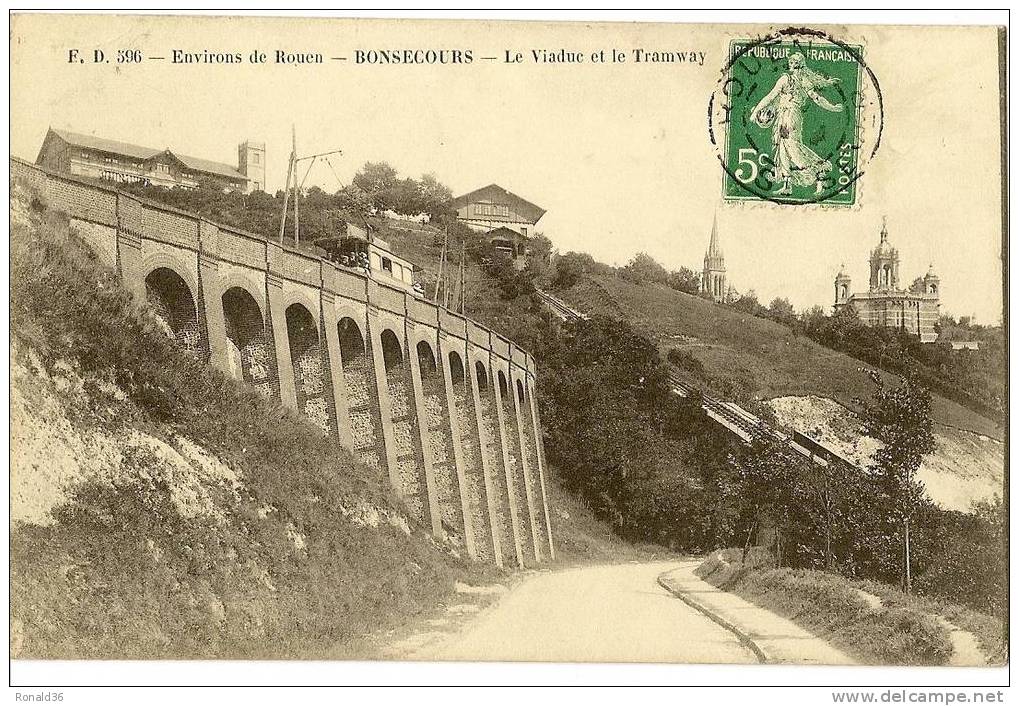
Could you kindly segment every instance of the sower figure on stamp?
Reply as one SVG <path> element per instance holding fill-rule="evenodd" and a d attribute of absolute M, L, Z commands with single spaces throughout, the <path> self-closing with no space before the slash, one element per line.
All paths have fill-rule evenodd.
<path fill-rule="evenodd" d="M 823 178 L 832 168 L 831 162 L 822 158 L 803 143 L 802 133 L 804 113 L 808 99 L 829 112 L 842 112 L 844 108 L 841 103 L 833 104 L 821 95 L 817 90 L 838 83 L 840 79 L 822 75 L 805 66 L 805 59 L 801 53 L 793 53 L 788 60 L 789 70 L 780 76 L 772 89 L 757 105 L 752 112 L 751 119 L 758 125 L 765 128 L 771 127 L 774 150 L 774 168 L 776 181 L 780 184 L 775 194 L 792 194 L 792 184 L 799 186 L 816 186 L 816 193 L 821 193 L 823 186 Z"/>

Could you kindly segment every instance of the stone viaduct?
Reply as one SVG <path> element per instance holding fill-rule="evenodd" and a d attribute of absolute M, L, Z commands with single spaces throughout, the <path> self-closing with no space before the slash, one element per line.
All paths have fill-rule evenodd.
<path fill-rule="evenodd" d="M 472 559 L 522 567 L 555 558 L 546 485 L 546 470 L 535 393 L 536 366 L 531 356 L 506 339 L 463 316 L 307 252 L 185 212 L 11 158 L 12 176 L 69 216 L 72 225 L 108 267 L 115 268 L 131 293 L 153 305 L 174 341 L 227 374 L 252 385 L 304 415 L 370 466 L 387 472 L 393 489 L 411 514 L 438 538 L 461 542 Z"/>

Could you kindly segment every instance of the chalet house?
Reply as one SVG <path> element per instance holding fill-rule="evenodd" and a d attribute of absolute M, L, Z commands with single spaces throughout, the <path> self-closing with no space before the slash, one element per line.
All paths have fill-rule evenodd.
<path fill-rule="evenodd" d="M 118 183 L 138 183 L 167 187 L 197 188 L 201 182 L 214 184 L 225 190 L 249 192 L 265 190 L 265 143 L 246 141 L 238 145 L 238 163 L 236 167 L 224 163 L 193 157 L 166 149 L 151 148 L 103 138 L 49 128 L 35 163 L 48 168 L 73 175 L 101 179 Z"/>
<path fill-rule="evenodd" d="M 495 184 L 491 184 L 455 198 L 452 203 L 457 212 L 457 219 L 476 232 L 484 233 L 490 242 L 520 262 L 527 253 L 529 240 L 534 236 L 535 226 L 547 211 Z"/>

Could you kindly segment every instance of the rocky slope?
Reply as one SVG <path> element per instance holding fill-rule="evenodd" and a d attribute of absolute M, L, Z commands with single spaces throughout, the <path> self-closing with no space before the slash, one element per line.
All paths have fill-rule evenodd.
<path fill-rule="evenodd" d="M 935 424 L 936 451 L 924 460 L 917 478 L 924 483 L 928 496 L 944 509 L 969 512 L 975 502 L 990 500 L 995 494 L 1002 495 L 1004 485 L 1004 445 L 998 440 L 980 434 Z M 781 425 L 802 432 L 835 450 L 848 459 L 863 467 L 869 464 L 880 442 L 861 433 L 859 418 L 851 411 L 831 399 L 815 396 L 785 396 L 767 401 Z"/>

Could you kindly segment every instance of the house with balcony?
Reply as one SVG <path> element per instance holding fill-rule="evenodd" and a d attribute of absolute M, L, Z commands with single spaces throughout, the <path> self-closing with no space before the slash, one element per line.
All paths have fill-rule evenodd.
<path fill-rule="evenodd" d="M 182 154 L 169 148 L 157 149 L 80 133 L 49 128 L 36 161 L 38 165 L 63 173 L 121 183 L 137 183 L 166 187 L 196 188 L 202 183 L 211 184 L 227 191 L 240 191 L 248 193 L 265 189 L 265 144 L 246 140 L 238 146 L 238 166 Z"/>
<path fill-rule="evenodd" d="M 518 263 L 522 263 L 529 250 L 529 241 L 535 236 L 535 227 L 546 211 L 542 208 L 494 183 L 454 198 L 452 205 L 459 221 L 476 232 L 482 233 L 498 249 L 506 253 Z"/>

